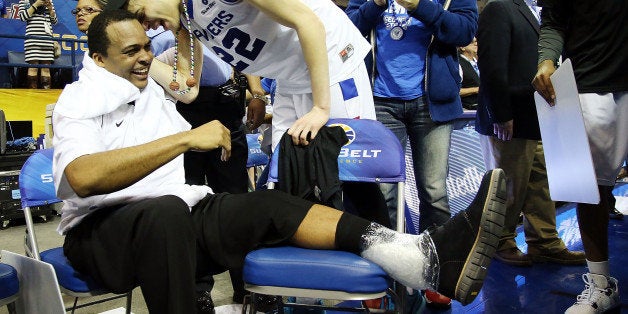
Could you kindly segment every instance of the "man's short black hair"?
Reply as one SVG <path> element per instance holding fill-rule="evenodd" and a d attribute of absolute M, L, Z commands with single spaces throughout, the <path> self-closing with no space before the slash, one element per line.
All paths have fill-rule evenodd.
<path fill-rule="evenodd" d="M 105 10 L 93 19 L 88 29 L 88 40 L 89 54 L 90 58 L 94 53 L 99 53 L 106 57 L 107 55 L 107 49 L 111 42 L 107 34 L 107 28 L 111 23 L 129 20 L 137 20 L 135 15 L 125 10 Z"/>

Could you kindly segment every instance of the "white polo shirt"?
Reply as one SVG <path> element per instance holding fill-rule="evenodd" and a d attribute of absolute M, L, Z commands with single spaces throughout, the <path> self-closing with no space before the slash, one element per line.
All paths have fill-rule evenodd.
<path fill-rule="evenodd" d="M 53 140 L 54 151 L 53 174 L 57 196 L 64 200 L 61 221 L 58 230 L 62 235 L 91 212 L 101 208 L 164 195 L 177 195 L 191 207 L 212 190 L 206 186 L 194 186 L 186 185 L 183 163 L 183 156 L 179 156 L 131 186 L 113 193 L 82 198 L 77 195 L 69 185 L 64 174 L 65 166 L 80 156 L 143 144 L 166 136 L 190 129 L 190 125 L 177 112 L 174 103 L 165 97 L 163 89 L 150 78 L 147 87 L 141 91 L 129 82 L 97 66 L 89 57 L 85 55 L 79 81 L 67 85 L 59 98 L 53 114 L 54 135 Z"/>

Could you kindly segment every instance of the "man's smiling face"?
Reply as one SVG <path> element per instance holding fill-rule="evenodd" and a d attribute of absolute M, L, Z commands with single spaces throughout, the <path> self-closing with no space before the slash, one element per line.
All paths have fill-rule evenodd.
<path fill-rule="evenodd" d="M 107 56 L 97 53 L 93 56 L 96 63 L 110 72 L 126 79 L 134 85 L 141 89 L 145 88 L 148 83 L 148 71 L 153 58 L 153 55 L 150 49 L 150 40 L 146 35 L 142 25 L 136 20 L 126 20 L 110 24 L 107 28 L 107 36 L 110 41 L 110 45 L 107 49 Z"/>

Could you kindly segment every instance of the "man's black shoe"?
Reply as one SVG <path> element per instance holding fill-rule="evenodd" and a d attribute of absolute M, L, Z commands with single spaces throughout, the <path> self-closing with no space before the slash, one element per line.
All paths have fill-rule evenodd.
<path fill-rule="evenodd" d="M 465 305 L 471 303 L 480 291 L 489 266 L 499 242 L 505 217 L 506 205 L 506 184 L 504 171 L 500 169 L 494 169 L 485 174 L 475 198 L 467 209 L 458 213 L 443 225 L 429 232 L 435 246 L 440 268 L 438 292 L 455 299 Z"/>
<path fill-rule="evenodd" d="M 560 251 L 551 253 L 547 252 L 537 251 L 528 246 L 528 254 L 533 262 L 548 262 L 566 265 L 586 265 L 586 257 L 584 251 L 571 251 L 566 248 Z"/>
<path fill-rule="evenodd" d="M 212 299 L 211 296 L 210 291 L 197 291 L 196 295 L 197 297 L 197 313 L 204 313 L 215 314 L 214 304 Z"/>
<path fill-rule="evenodd" d="M 522 252 L 516 247 L 512 248 L 497 251 L 494 257 L 498 260 L 508 265 L 515 266 L 532 266 L 533 262 L 530 256 L 527 255 Z"/>

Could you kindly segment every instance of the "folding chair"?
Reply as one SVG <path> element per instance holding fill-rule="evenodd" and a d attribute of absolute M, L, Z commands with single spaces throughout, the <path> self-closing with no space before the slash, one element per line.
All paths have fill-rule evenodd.
<path fill-rule="evenodd" d="M 10 265 L 2 263 L 0 263 L 0 307 L 4 306 L 6 305 L 9 313 L 14 313 L 14 301 L 18 298 L 20 290 L 20 285 L 16 269 Z"/>
<path fill-rule="evenodd" d="M 379 266 L 354 254 L 340 251 L 306 249 L 288 246 L 284 247 L 264 248 L 249 253 L 246 258 L 244 268 L 245 289 L 251 292 L 251 300 L 245 300 L 244 313 L 250 301 L 250 314 L 255 312 L 255 294 L 302 297 L 332 300 L 358 300 L 362 301 L 380 298 L 389 293 L 394 296 L 394 292 L 390 289 L 392 281 Z M 395 135 L 378 121 L 350 119 L 331 119 L 327 125 L 332 126 L 339 126 L 344 129 L 349 141 L 341 150 L 338 160 L 340 181 L 347 181 L 390 183 L 397 183 L 399 192 L 397 230 L 404 232 L 404 212 L 405 208 L 403 195 L 405 176 L 405 161 L 402 147 Z M 282 303 L 279 307 L 311 307 L 332 310 L 370 312 L 363 301 L 360 308 L 340 308 L 332 306 L 323 306 Z M 278 149 L 273 154 L 270 165 L 269 183 L 278 181 L 277 163 L 278 159 Z M 400 305 L 398 298 L 394 304 Z"/>
<path fill-rule="evenodd" d="M 65 256 L 62 247 L 53 248 L 40 253 L 37 242 L 31 211 L 31 207 L 47 205 L 62 202 L 56 196 L 52 174 L 53 149 L 36 150 L 25 162 L 20 172 L 19 183 L 22 207 L 26 223 L 26 231 L 25 248 L 27 256 L 51 264 L 56 272 L 57 280 L 62 292 L 75 298 L 73 306 L 65 310 L 73 313 L 76 309 L 120 298 L 127 297 L 126 312 L 130 314 L 132 291 L 122 295 L 117 295 L 79 305 L 77 304 L 80 297 L 97 296 L 110 293 L 87 276 L 81 274 L 74 270 Z"/>
<path fill-rule="evenodd" d="M 261 134 L 256 133 L 254 134 L 246 134 L 248 150 L 247 164 L 246 166 L 249 172 L 249 179 L 248 186 L 251 191 L 256 189 L 256 182 L 262 167 L 268 165 L 269 157 L 261 149 L 261 145 L 259 139 Z"/>

